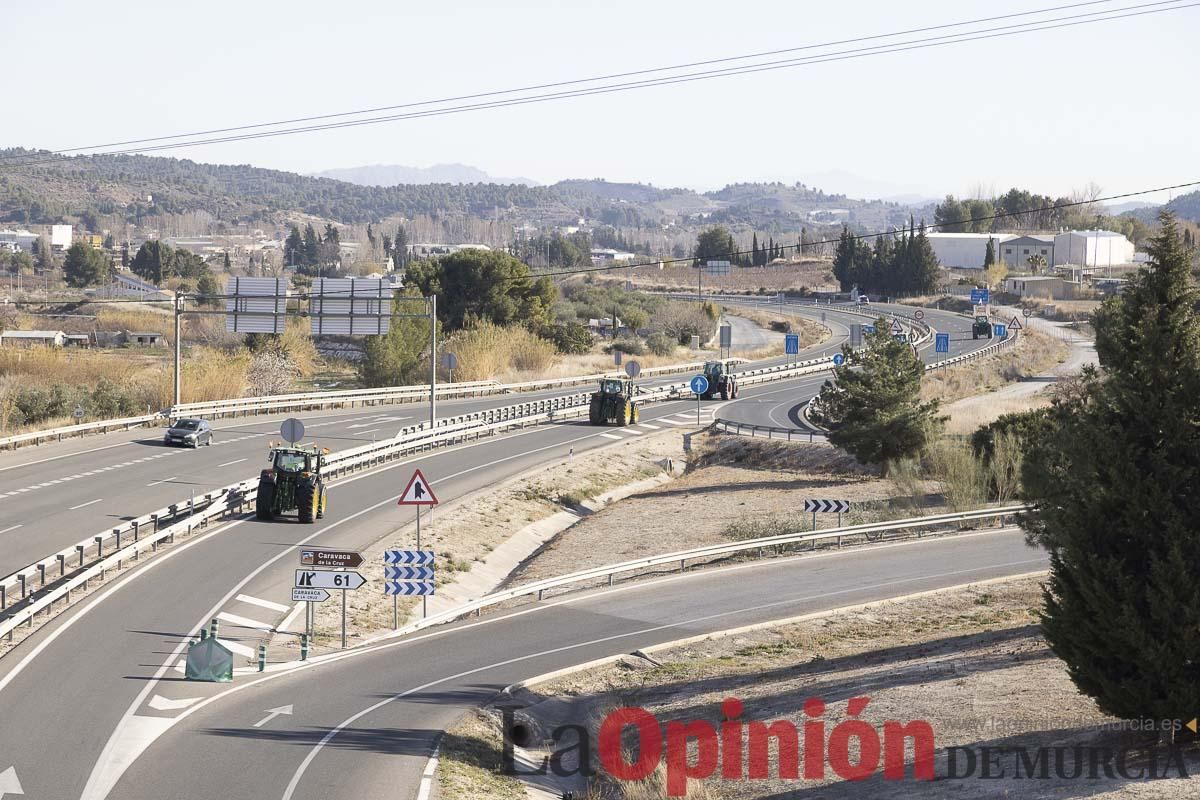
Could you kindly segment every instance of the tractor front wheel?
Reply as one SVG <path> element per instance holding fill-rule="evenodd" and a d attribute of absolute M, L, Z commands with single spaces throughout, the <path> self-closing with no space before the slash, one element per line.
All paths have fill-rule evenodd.
<path fill-rule="evenodd" d="M 633 407 L 631 402 L 626 401 L 621 405 L 619 421 L 621 426 L 627 426 L 631 423 L 633 416 Z"/>
<path fill-rule="evenodd" d="M 723 401 L 728 401 L 730 398 L 730 393 L 729 389 L 728 384 L 722 384 L 720 391 L 720 396 Z"/>
<path fill-rule="evenodd" d="M 317 484 L 307 480 L 302 482 L 297 486 L 296 501 L 299 521 L 303 523 L 313 523 L 319 511 L 320 501 L 320 490 Z"/>
<path fill-rule="evenodd" d="M 604 424 L 602 405 L 602 401 L 598 398 L 593 397 L 590 402 L 589 407 L 589 421 L 591 425 L 596 426 Z"/>
<path fill-rule="evenodd" d="M 640 419 L 640 411 L 638 407 L 634 406 L 632 410 L 632 424 L 638 424 Z"/>
<path fill-rule="evenodd" d="M 260 479 L 256 497 L 255 510 L 255 517 L 260 520 L 269 521 L 273 519 L 273 508 L 275 492 L 275 486 L 274 482 L 268 479 Z"/>
<path fill-rule="evenodd" d="M 317 513 L 316 515 L 317 519 L 321 519 L 325 516 L 327 501 L 327 491 L 325 485 L 320 483 L 319 503 Z"/>

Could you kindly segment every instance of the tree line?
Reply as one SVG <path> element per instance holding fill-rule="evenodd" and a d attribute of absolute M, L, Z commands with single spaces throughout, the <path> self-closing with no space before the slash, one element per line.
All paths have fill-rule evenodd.
<path fill-rule="evenodd" d="M 923 222 L 918 228 L 910 218 L 910 227 L 897 233 L 877 236 L 873 247 L 869 241 L 853 234 L 844 226 L 835 250 L 832 271 L 845 292 L 856 286 L 860 291 L 890 295 L 929 292 L 938 288 L 940 273 L 939 264 L 928 239 Z"/>
<path fill-rule="evenodd" d="M 1143 242 L 1152 234 L 1152 227 L 1143 220 L 1131 215 L 1110 216 L 1099 213 L 1095 205 L 1075 198 L 1040 195 L 1014 187 L 1004 194 L 990 199 L 973 198 L 960 200 L 949 194 L 935 207 L 934 221 L 939 231 L 953 233 L 984 233 L 1017 230 L 1089 229 L 1097 227 L 1122 233 L 1137 245 Z"/>

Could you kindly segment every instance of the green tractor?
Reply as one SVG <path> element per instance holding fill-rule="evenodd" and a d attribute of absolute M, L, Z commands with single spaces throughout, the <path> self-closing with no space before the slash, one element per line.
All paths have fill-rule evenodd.
<path fill-rule="evenodd" d="M 257 519 L 271 521 L 276 515 L 296 510 L 301 523 L 312 523 L 325 515 L 327 497 L 326 487 L 321 477 L 321 470 L 327 450 L 320 450 L 315 447 L 273 446 L 268 456 L 271 466 L 261 472 L 258 488 L 255 511 Z"/>
<path fill-rule="evenodd" d="M 639 420 L 639 410 L 634 401 L 634 385 L 632 380 L 606 378 L 601 380 L 599 390 L 591 395 L 589 407 L 589 421 L 591 425 L 603 425 L 614 422 L 622 426 L 636 424 Z"/>
<path fill-rule="evenodd" d="M 736 399 L 738 395 L 738 387 L 736 377 L 730 370 L 726 362 L 722 361 L 710 361 L 705 363 L 703 373 L 708 382 L 708 388 L 701 398 L 707 400 L 711 399 L 718 394 L 722 400 Z"/>
<path fill-rule="evenodd" d="M 986 314 L 981 314 L 976 316 L 972 326 L 972 338 L 977 339 L 981 336 L 988 338 L 992 338 L 993 334 L 993 329 L 990 320 Z"/>

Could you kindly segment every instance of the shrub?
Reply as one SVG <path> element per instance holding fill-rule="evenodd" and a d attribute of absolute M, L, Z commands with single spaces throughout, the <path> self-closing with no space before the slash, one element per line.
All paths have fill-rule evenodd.
<path fill-rule="evenodd" d="M 589 352 L 594 343 L 594 338 L 586 325 L 576 322 L 566 322 L 566 323 L 549 326 L 542 332 L 542 336 L 553 343 L 558 353 L 577 355 Z"/>
<path fill-rule="evenodd" d="M 618 351 L 628 355 L 644 355 L 646 352 L 646 347 L 640 340 L 633 338 L 621 338 L 605 347 L 605 352 L 610 354 Z"/>
<path fill-rule="evenodd" d="M 645 343 L 650 352 L 658 356 L 667 356 L 674 352 L 677 342 L 669 336 L 661 332 L 655 332 L 646 338 Z"/>
<path fill-rule="evenodd" d="M 790 322 L 779 320 L 772 320 L 769 324 L 770 330 L 777 332 L 788 333 L 792 333 L 792 326 Z"/>

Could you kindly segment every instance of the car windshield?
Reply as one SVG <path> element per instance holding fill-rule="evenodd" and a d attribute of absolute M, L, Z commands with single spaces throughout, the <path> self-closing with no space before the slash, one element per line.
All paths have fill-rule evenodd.
<path fill-rule="evenodd" d="M 190 419 L 185 419 L 177 421 L 174 425 L 173 428 L 177 430 L 186 430 L 190 431 L 199 429 L 200 425 L 200 420 Z"/>
<path fill-rule="evenodd" d="M 275 467 L 280 470 L 286 472 L 299 472 L 306 468 L 306 459 L 303 454 L 284 452 L 278 452 L 275 458 Z"/>
<path fill-rule="evenodd" d="M 615 394 L 622 392 L 620 381 L 614 380 L 608 380 L 604 382 L 603 389 L 605 393 Z"/>

